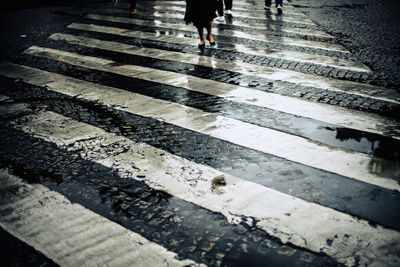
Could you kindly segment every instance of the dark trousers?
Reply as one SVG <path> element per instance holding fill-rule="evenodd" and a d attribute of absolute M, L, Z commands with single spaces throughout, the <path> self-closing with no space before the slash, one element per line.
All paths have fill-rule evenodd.
<path fill-rule="evenodd" d="M 224 14 L 224 3 L 225 5 L 225 9 L 228 10 L 232 10 L 232 0 L 219 0 L 217 3 L 217 11 L 219 16 L 223 16 Z"/>
<path fill-rule="evenodd" d="M 233 0 L 224 0 L 225 5 L 225 9 L 228 10 L 232 10 L 232 4 Z"/>
<path fill-rule="evenodd" d="M 130 10 L 136 9 L 136 0 L 130 0 Z"/>
<path fill-rule="evenodd" d="M 224 15 L 223 8 L 223 0 L 221 0 L 217 2 L 217 12 L 219 16 L 223 16 Z"/>
<path fill-rule="evenodd" d="M 265 0 L 265 6 L 271 6 L 272 2 L 272 0 Z M 283 0 L 276 0 L 275 3 L 276 5 L 280 5 L 279 4 L 283 6 Z"/>

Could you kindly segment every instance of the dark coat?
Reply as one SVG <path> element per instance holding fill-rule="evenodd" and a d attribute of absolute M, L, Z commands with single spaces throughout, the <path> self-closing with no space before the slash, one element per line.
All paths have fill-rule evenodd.
<path fill-rule="evenodd" d="M 210 21 L 211 21 L 217 16 L 216 13 L 217 4 L 216 6 L 216 0 L 186 0 L 186 10 L 184 18 L 186 24 L 192 23 L 196 26 L 203 27 L 207 27 Z"/>

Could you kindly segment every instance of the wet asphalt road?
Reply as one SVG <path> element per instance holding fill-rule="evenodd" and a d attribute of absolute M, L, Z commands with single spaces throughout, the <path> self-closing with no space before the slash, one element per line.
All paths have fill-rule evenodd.
<path fill-rule="evenodd" d="M 90 31 L 72 23 L 95 23 L 96 19 L 86 17 L 89 13 L 131 19 L 125 12 L 123 1 L 116 9 L 107 1 L 51 5 L 45 3 L 24 9 L 15 5 L 2 12 L 0 28 L 3 37 L 0 46 L 2 64 L 0 70 L 1 138 L 0 168 L 30 184 L 40 184 L 93 212 L 177 254 L 180 261 L 186 259 L 212 266 L 336 266 L 343 264 L 350 266 L 373 262 L 389 266 L 398 263 L 398 236 L 400 217 L 398 116 L 400 107 L 396 92 L 400 88 L 399 29 L 400 4 L 395 1 L 328 1 L 294 0 L 289 3 L 316 24 L 307 25 L 269 16 L 273 24 L 264 22 L 265 18 L 234 18 L 233 23 L 219 24 L 218 49 L 206 48 L 194 63 L 181 54 L 199 56 L 195 32 L 184 29 L 166 30 L 154 25 L 127 25 L 122 22 L 101 20 L 101 25 L 114 28 L 108 32 Z M 204 193 L 205 199 L 230 193 L 220 188 L 224 183 L 202 189 L 202 181 L 216 174 L 208 168 L 296 198 L 297 214 L 303 214 L 308 203 L 330 210 L 339 224 L 349 221 L 363 231 L 338 232 L 330 238 L 320 233 L 323 244 L 313 248 L 311 228 L 299 233 L 278 229 L 261 214 L 227 205 L 225 211 L 211 204 L 199 202 L 196 197 Z M 36 223 L 36 217 L 29 218 L 29 208 L 12 208 L 12 203 L 31 189 L 14 185 L 14 178 L 2 173 L 1 205 L 2 227 L 2 251 L 0 258 L 9 266 L 75 265 L 79 262 L 58 254 L 51 249 L 54 241 L 28 228 L 27 232 L 18 232 L 18 227 Z M 297 72 L 297 78 L 319 77 L 380 87 L 379 95 L 333 90 L 264 75 L 268 68 Z M 283 31 L 291 28 L 327 32 L 350 53 L 284 44 L 283 38 L 298 38 L 299 33 Z M 330 160 L 359 152 L 360 159 L 355 166 L 362 165 L 365 155 L 372 158 L 365 173 L 346 169 L 345 161 L 339 161 L 337 169 L 324 162 L 324 150 L 302 154 L 298 136 L 338 152 Z M 363 63 L 371 69 L 370 73 L 311 62 L 296 63 L 296 59 L 275 58 L 271 56 L 275 50 L 322 58 L 329 57 Z M 342 108 L 365 115 L 358 117 L 344 116 L 336 121 L 317 114 L 288 111 L 289 98 L 300 99 L 299 106 L 311 103 Z M 138 2 L 138 18 L 147 21 L 163 18 L 164 26 L 168 23 L 179 23 L 182 15 L 179 5 L 167 14 L 146 13 L 154 1 Z M 270 108 L 262 107 L 261 95 L 230 94 L 231 86 L 235 86 L 285 97 L 276 101 L 284 107 Z M 151 172 L 164 164 L 167 178 L 182 177 L 194 190 L 193 197 L 183 196 L 174 187 L 162 182 L 163 173 Z M 250 24 L 266 23 L 280 40 L 276 42 L 250 37 L 263 31 L 245 27 Z M 271 137 L 263 138 L 268 132 L 263 129 L 277 131 L 276 143 L 285 138 L 285 143 L 294 142 L 293 147 L 272 149 L 274 141 L 263 146 Z M 383 243 L 364 244 L 362 239 L 364 228 L 374 237 L 382 237 Z M 103 40 L 98 46 L 83 45 L 88 39 L 71 41 L 69 35 Z M 346 127 L 348 122 L 364 116 L 372 125 Z M 363 248 L 351 253 L 340 247 L 339 242 L 347 242 Z M 297 218 L 296 209 L 276 217 L 284 226 L 290 216 Z M 170 154 L 191 162 L 163 163 Z M 159 35 L 135 37 L 125 34 L 130 31 L 141 31 Z M 321 153 L 321 160 L 308 164 L 306 155 Z M 328 36 L 303 38 L 315 42 L 332 42 Z M 384 256 L 381 263 L 369 255 L 369 248 Z M 223 32 L 229 30 L 244 32 L 243 36 L 231 37 Z M 215 92 L 195 86 L 207 82 L 209 88 L 215 87 L 221 90 Z M 275 202 L 279 210 L 284 210 L 282 196 L 278 195 Z M 299 150 L 299 156 L 283 153 L 284 149 Z M 59 76 L 49 76 L 49 72 L 80 80 L 64 80 Z M 247 125 L 258 128 L 263 134 L 255 135 Z M 328 218 L 323 227 L 337 229 Z M 126 104 L 134 98 L 125 92 L 137 94 L 135 104 Z M 165 50 L 172 54 L 163 55 L 151 49 Z M 268 49 L 260 53 L 251 47 L 261 47 Z M 105 91 L 96 91 L 93 84 L 102 86 Z M 28 66 L 34 70 L 19 69 L 16 65 Z M 151 74 L 142 74 L 145 68 L 152 68 Z M 252 144 L 249 140 L 258 138 L 263 142 Z M 232 43 L 243 46 L 235 52 Z M 250 64 L 251 72 L 244 72 L 246 64 Z M 169 83 L 172 73 L 180 75 Z M 370 180 L 368 171 L 378 175 Z M 154 70 L 169 71 L 166 76 Z M 235 124 L 235 131 L 224 131 Z M 118 35 L 116 28 L 127 30 Z M 206 60 L 210 57 L 218 59 L 211 63 Z M 104 61 L 93 61 L 88 57 L 99 58 Z M 174 44 L 175 35 L 182 39 Z M 57 54 L 58 49 L 70 54 Z M 351 215 L 341 220 L 342 213 Z M 179 18 L 170 17 L 175 11 Z M 48 38 L 55 33 L 65 34 Z M 42 50 L 31 46 L 53 49 Z"/>

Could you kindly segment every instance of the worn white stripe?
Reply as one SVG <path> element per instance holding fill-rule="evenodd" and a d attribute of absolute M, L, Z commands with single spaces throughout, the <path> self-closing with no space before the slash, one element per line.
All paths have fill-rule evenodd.
<path fill-rule="evenodd" d="M 264 1 L 262 0 L 254 1 L 256 0 L 246 1 L 235 0 L 231 10 L 235 10 L 236 8 L 249 10 L 254 11 L 258 11 L 265 12 L 264 8 L 263 10 L 264 5 Z M 186 2 L 183 0 L 179 1 L 175 1 L 163 0 L 164 1 L 150 2 L 145 2 L 139 3 L 144 6 L 152 5 L 157 6 L 157 5 L 162 6 L 169 6 L 173 5 L 180 6 L 186 6 Z M 283 1 L 283 5 L 285 9 L 287 9 L 291 11 L 296 11 L 296 8 L 286 1 Z M 271 8 L 275 8 L 275 4 L 273 0 Z"/>
<path fill-rule="evenodd" d="M 248 30 L 249 29 L 260 29 L 270 31 L 274 31 L 278 33 L 289 33 L 303 36 L 304 37 L 328 38 L 331 40 L 337 39 L 333 36 L 329 34 L 319 30 L 314 29 L 302 28 L 297 28 L 284 25 L 277 25 L 273 23 L 267 23 L 264 27 L 256 25 L 255 24 L 253 28 L 252 25 L 247 25 L 243 23 L 239 22 L 235 22 L 235 24 L 233 25 L 239 26 Z M 225 22 L 219 22 L 215 19 L 213 26 L 217 26 L 214 24 L 222 24 Z"/>
<path fill-rule="evenodd" d="M 55 143 L 63 148 L 78 152 L 85 158 L 118 170 L 125 178 L 132 178 L 144 181 L 151 187 L 163 190 L 177 197 L 196 204 L 209 210 L 221 213 L 232 223 L 239 222 L 238 216 L 246 216 L 248 221 L 257 220 L 257 226 L 285 243 L 289 243 L 312 250 L 318 253 L 324 253 L 347 265 L 352 265 L 359 256 L 360 265 L 369 264 L 391 264 L 399 260 L 399 255 L 393 252 L 398 250 L 400 236 L 399 232 L 369 225 L 367 221 L 357 219 L 346 214 L 275 191 L 260 185 L 225 174 L 226 186 L 213 188 L 212 179 L 221 173 L 209 167 L 194 163 L 163 151 L 141 143 L 135 143 L 123 137 L 104 132 L 102 129 L 78 122 L 51 112 L 47 112 L 24 118 L 22 124 L 17 127 L 47 141 Z M 123 153 L 112 150 L 117 146 L 126 148 Z M 62 131 L 59 130 L 59 125 L 63 126 Z M 136 166 L 140 171 L 131 167 Z M 72 140 L 81 140 L 76 143 Z M 90 135 L 90 140 L 86 141 Z"/>
<path fill-rule="evenodd" d="M 259 18 L 265 18 L 275 14 L 278 12 L 277 8 L 273 4 L 270 8 L 270 12 L 267 12 L 263 7 L 261 8 L 252 8 L 248 6 L 244 7 L 242 6 L 238 6 L 237 7 L 236 2 L 232 8 L 233 14 L 233 19 L 235 18 L 237 14 L 244 16 L 249 13 L 253 15 L 252 17 Z M 294 18 L 297 16 L 306 16 L 304 13 L 293 8 L 289 8 L 285 7 L 283 10 L 285 15 L 283 16 L 288 17 L 292 16 Z M 276 15 L 275 18 L 277 17 Z"/>
<path fill-rule="evenodd" d="M 311 37 L 335 39 L 335 37 L 324 32 L 319 30 L 314 29 L 302 28 L 298 28 L 285 25 L 277 25 L 273 23 L 268 23 L 264 25 L 257 25 L 250 24 L 250 25 L 239 21 L 235 21 L 231 24 L 229 25 L 239 26 L 248 29 L 257 29 L 281 32 L 291 33 Z M 127 13 L 119 10 L 109 10 L 111 13 L 116 14 L 125 14 Z M 161 20 L 164 18 L 162 17 L 157 18 L 159 19 L 154 19 L 148 21 L 154 21 Z M 219 23 L 218 21 L 214 21 L 214 23 Z"/>
<path fill-rule="evenodd" d="M 229 24 L 231 25 L 238 26 L 249 29 L 255 29 L 253 28 L 267 30 L 272 30 L 280 32 L 285 32 L 306 35 L 304 36 L 309 36 L 327 38 L 335 38 L 334 36 L 330 35 L 329 34 L 319 30 L 313 29 L 302 28 L 292 27 L 288 25 L 278 25 L 274 23 L 267 23 L 263 25 L 259 24 L 249 24 L 239 21 L 232 21 L 232 25 L 230 21 Z M 116 14 L 124 14 L 124 12 L 119 10 L 112 10 L 108 9 L 108 11 L 113 13 Z M 218 21 L 214 21 L 215 23 L 219 23 Z M 162 17 L 158 18 L 162 20 Z M 183 19 L 183 16 L 180 18 Z"/>
<path fill-rule="evenodd" d="M 318 143 L 307 139 L 247 123 L 237 120 L 174 103 L 164 101 L 114 88 L 92 84 L 59 75 L 51 77 L 43 72 L 39 77 L 35 72 L 30 75 L 27 73 L 20 79 L 33 84 L 45 86 L 50 89 L 61 93 L 94 101 L 98 101 L 110 107 L 169 123 L 226 141 L 313 167 L 342 175 L 365 182 L 381 186 L 386 188 L 400 190 L 400 184 L 393 177 L 400 167 L 394 162 L 360 153 L 348 151 Z M 142 71 L 130 70 L 132 76 Z M 59 61 L 65 61 L 64 57 L 58 56 Z M 105 68 L 112 67 L 108 64 L 104 64 Z M 99 58 L 96 65 L 101 64 Z M 150 71 L 146 75 L 153 75 Z"/>
<path fill-rule="evenodd" d="M 245 1 L 235 0 L 235 1 L 232 7 L 234 11 L 236 7 L 237 8 L 244 8 L 248 10 L 258 10 L 264 12 L 265 12 L 263 8 L 264 6 L 264 1 L 262 0 L 255 0 Z M 152 5 L 157 5 L 161 6 L 166 5 L 186 6 L 186 4 L 185 0 L 175 1 L 177 0 L 162 0 L 164 1 L 148 2 L 139 3 L 142 5 Z M 291 10 L 295 10 L 297 9 L 285 0 L 283 3 L 285 8 Z M 273 8 L 275 5 L 274 0 L 271 7 Z"/>
<path fill-rule="evenodd" d="M 6 170 L 0 170 L 0 213 L 6 216 L 0 216 L 0 226 L 8 232 L 30 245 L 61 266 L 108 266 L 108 262 L 124 257 L 137 266 L 163 266 L 167 265 L 176 266 L 200 266 L 189 260 L 177 261 L 177 255 L 135 233 L 130 231 L 115 223 L 94 213 L 78 204 L 73 204 L 63 196 L 39 184 L 27 184 L 17 177 L 8 174 Z M 6 220 L 10 215 L 4 214 L 5 207 L 12 210 L 13 220 Z M 64 225 L 68 223 L 68 230 L 74 229 L 78 232 L 72 234 L 64 232 Z M 85 224 L 73 223 L 77 220 L 84 220 Z M 126 251 L 120 251 L 121 246 Z M 119 251 L 124 253 L 114 253 Z M 117 264 L 114 266 L 122 266 Z"/>
<path fill-rule="evenodd" d="M 48 37 L 55 40 L 65 40 L 74 44 L 120 52 L 128 54 L 172 61 L 176 61 L 241 73 L 241 74 L 255 76 L 272 80 L 288 82 L 304 86 L 310 86 L 327 90 L 343 92 L 383 101 L 400 104 L 400 93 L 393 89 L 379 87 L 367 84 L 341 80 L 336 80 L 316 75 L 308 74 L 275 68 L 266 67 L 244 63 L 238 64 L 234 62 L 211 57 L 147 48 L 134 46 L 125 44 L 84 37 L 57 33 Z M 246 89 L 242 90 L 249 90 L 253 98 L 257 99 L 260 92 L 256 90 Z M 344 121 L 338 118 L 334 123 L 344 123 L 349 126 L 348 120 Z M 266 100 L 254 102 L 252 99 L 253 104 L 267 104 Z M 229 88 L 237 88 L 237 86 L 230 85 Z M 250 94 L 246 94 L 247 100 Z M 206 89 L 214 89 L 212 88 L 203 88 Z M 323 116 L 315 115 L 321 117 Z"/>
<path fill-rule="evenodd" d="M 247 22 L 235 20 L 232 21 L 232 25 L 237 26 L 242 26 L 249 27 L 253 26 L 260 29 L 265 29 L 268 27 L 268 23 L 277 22 L 286 22 L 299 24 L 307 26 L 314 26 L 315 24 L 310 20 L 305 19 L 301 18 L 280 17 L 271 14 L 270 19 L 265 21 L 264 23 L 258 22 Z M 184 15 L 183 13 L 179 14 L 171 12 L 170 13 L 166 12 L 152 11 L 146 11 L 142 10 L 140 13 L 141 15 L 154 17 L 158 18 L 179 19 L 183 21 Z M 126 10 L 106 9 L 106 11 L 112 12 L 116 14 L 126 14 Z"/>
<path fill-rule="evenodd" d="M 323 104 L 261 91 L 234 85 L 177 73 L 139 66 L 129 65 L 122 65 L 115 67 L 115 62 L 91 57 L 76 55 L 59 51 L 34 47 L 26 51 L 34 55 L 41 56 L 58 60 L 58 55 L 63 56 L 63 61 L 76 65 L 108 72 L 179 87 L 212 95 L 223 97 L 229 100 L 269 108 L 296 115 L 298 115 L 346 127 L 380 134 L 394 138 L 400 139 L 400 128 L 398 123 L 385 117 L 331 105 Z M 204 59 L 199 59 L 208 62 L 208 56 Z M 4 71 L 5 75 L 10 72 Z M 41 54 L 46 51 L 50 53 Z M 123 49 L 120 45 L 118 49 Z M 106 42 L 102 45 L 106 46 Z M 156 51 L 148 51 L 151 53 Z M 175 58 L 179 58 L 177 54 Z"/>
<path fill-rule="evenodd" d="M 233 30 L 222 29 L 219 27 L 214 25 L 213 30 L 213 36 L 218 39 L 218 37 L 231 37 L 242 38 L 270 43 L 276 43 L 290 46 L 312 48 L 330 51 L 335 51 L 345 53 L 351 53 L 341 45 L 327 42 L 314 41 L 296 38 L 291 38 L 267 34 L 247 33 L 239 31 Z M 179 30 L 192 32 L 197 34 L 197 31 L 195 27 L 190 27 L 180 24 L 174 24 L 165 22 L 149 20 L 145 20 L 121 17 L 92 14 L 88 14 L 85 18 L 96 20 L 114 22 L 137 25 L 144 26 L 153 26 L 174 31 Z"/>
<path fill-rule="evenodd" d="M 142 2 L 138 8 L 141 9 L 142 7 L 153 8 L 157 10 L 163 10 L 167 7 L 169 9 L 176 10 L 174 9 L 180 10 L 186 7 L 186 2 L 168 1 L 156 2 Z M 265 19 L 266 11 L 261 7 L 253 7 L 251 3 L 245 6 L 246 7 L 236 5 L 236 1 L 233 5 L 232 10 L 236 15 L 236 12 L 245 13 L 243 12 L 255 13 L 258 15 L 255 17 L 261 16 Z M 285 16 L 289 15 L 306 16 L 300 11 L 298 11 L 291 6 L 285 6 Z M 271 5 L 271 13 L 276 13 L 277 11 L 275 5 Z M 128 7 L 129 5 L 119 4 L 123 7 Z"/>
<path fill-rule="evenodd" d="M 267 23 L 271 21 L 284 22 L 289 22 L 304 25 L 317 25 L 313 21 L 309 19 L 304 16 L 288 16 L 285 12 L 285 16 L 277 16 L 273 13 L 259 15 L 251 14 L 237 10 L 234 14 L 233 19 L 233 25 L 235 25 L 235 18 L 243 18 L 256 19 L 260 20 L 262 19 Z M 185 7 L 176 7 L 164 6 L 162 7 L 155 6 L 151 7 L 142 7 L 140 13 L 145 13 L 145 15 L 151 15 L 155 13 L 154 10 L 160 11 L 157 14 L 167 15 L 166 17 L 178 18 L 176 17 L 182 18 L 185 11 Z M 143 12 L 143 10 L 153 10 L 149 11 Z M 246 24 L 251 24 L 254 22 L 250 22 Z M 174 12 L 179 13 L 174 15 Z M 260 24 L 259 22 L 255 24 Z"/>
<path fill-rule="evenodd" d="M 276 14 L 278 11 L 274 4 L 273 6 L 270 7 L 270 12 L 272 13 L 266 13 L 266 11 L 262 8 L 255 9 L 251 9 L 247 7 L 246 8 L 237 6 L 233 7 L 232 10 L 234 13 L 234 17 L 237 12 L 238 12 L 243 15 L 247 14 L 245 13 L 258 14 L 254 17 L 258 17 L 260 16 L 264 18 L 269 16 L 269 14 Z M 284 15 L 287 16 L 304 16 L 306 15 L 302 12 L 292 8 L 285 8 L 284 11 Z"/>
<path fill-rule="evenodd" d="M 362 63 L 353 61 L 329 57 L 328 56 L 314 55 L 304 53 L 260 48 L 252 46 L 224 43 L 229 45 L 230 47 L 217 48 L 217 49 L 232 52 L 239 51 L 243 53 L 275 59 L 279 59 L 302 63 L 308 63 L 318 65 L 325 67 L 329 66 L 335 68 L 346 71 L 351 71 L 368 73 L 372 71 Z M 169 43 L 180 44 L 194 45 L 195 41 L 192 38 L 176 36 L 161 35 L 157 33 L 151 33 L 136 31 L 132 31 L 125 29 L 89 24 L 73 23 L 67 28 L 104 33 L 115 35 L 145 39 L 154 41 L 160 41 Z"/>
<path fill-rule="evenodd" d="M 234 6 L 239 6 L 246 7 L 250 9 L 252 8 L 255 9 L 262 9 L 264 5 L 264 1 L 262 0 L 235 0 L 235 2 Z M 294 7 L 286 0 L 284 0 L 283 3 L 284 8 L 288 8 L 293 9 L 296 7 Z M 275 5 L 275 1 L 272 1 L 272 5 L 274 6 Z M 185 3 L 184 1 L 180 3 Z M 168 0 L 167 0 L 167 4 L 168 2 Z"/>

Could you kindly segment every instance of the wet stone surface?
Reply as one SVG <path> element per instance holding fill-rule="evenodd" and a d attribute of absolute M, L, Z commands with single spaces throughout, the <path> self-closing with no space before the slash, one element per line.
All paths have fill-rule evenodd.
<path fill-rule="evenodd" d="M 331 51 L 315 48 L 311 48 L 281 44 L 279 41 L 273 42 L 235 37 L 231 37 L 229 32 L 224 34 L 228 36 L 220 36 L 216 37 L 218 42 L 224 43 L 232 43 L 250 46 L 262 47 L 266 49 L 275 49 L 299 52 L 327 56 L 344 59 L 352 60 L 356 60 L 355 56 L 349 53 L 344 53 L 335 51 Z M 198 34 L 192 31 L 172 30 L 168 28 L 162 28 L 162 24 L 160 27 L 137 25 L 127 25 L 126 23 L 110 22 L 106 21 L 102 24 L 106 26 L 124 28 L 131 30 L 153 33 L 158 33 L 162 35 L 168 34 L 169 35 L 173 35 L 189 37 L 195 39 L 196 39 Z M 258 29 L 250 31 L 238 26 L 228 28 L 223 25 L 218 25 L 218 29 L 223 33 L 223 29 L 232 30 L 237 30 L 242 32 L 253 33 L 257 32 Z M 291 37 L 298 38 L 300 37 L 290 33 L 271 31 L 271 34 L 280 37 Z M 93 20 L 88 19 L 82 21 L 86 23 L 93 23 Z M 259 30 L 259 34 L 265 34 L 265 30 Z M 320 38 L 323 42 L 327 39 Z M 315 37 L 313 40 L 317 40 Z"/>
<path fill-rule="evenodd" d="M 7 232 L 0 228 L 0 244 L 2 251 L 0 254 L 0 261 L 2 264 L 2 266 L 33 266 L 54 267 L 59 266 L 51 260 L 47 258 L 41 253 L 37 251 L 33 248 L 18 239 Z M 3 248 L 7 248 L 7 254 L 3 249 Z"/>
<path fill-rule="evenodd" d="M 26 115 L 50 111 L 96 127 L 134 142 L 142 142 L 189 160 L 276 190 L 286 194 L 367 220 L 372 225 L 377 224 L 400 231 L 400 193 L 286 160 L 201 134 L 152 118 L 148 118 L 105 106 L 100 102 L 71 97 L 17 80 L 0 77 L 0 168 L 6 168 L 31 183 L 40 183 L 95 212 L 177 253 L 180 258 L 188 258 L 212 266 L 259 266 L 267 262 L 272 266 L 339 266 L 336 261 L 322 253 L 316 253 L 291 245 L 285 245 L 257 227 L 257 221 L 250 217 L 234 217 L 235 223 L 228 222 L 224 216 L 191 204 L 143 182 L 146 176 L 127 171 L 117 163 L 109 168 L 85 159 L 82 151 L 96 151 L 100 145 L 95 139 L 80 140 L 69 146 L 60 147 L 14 128 L 11 121 L 24 120 Z M 74 7 L 49 7 L 26 11 L 7 11 L 0 25 L 4 38 L 0 45 L 2 60 L 56 73 L 169 101 L 269 128 L 382 158 L 399 161 L 399 141 L 377 135 L 314 121 L 298 116 L 238 103 L 219 97 L 103 72 L 24 54 L 24 50 L 33 45 L 41 46 L 114 60 L 116 66 L 129 63 L 174 72 L 321 103 L 325 103 L 399 119 L 399 104 L 379 100 L 245 75 L 234 72 L 160 60 L 83 47 L 49 39 L 50 34 L 57 32 L 67 33 L 145 47 L 212 57 L 295 71 L 343 80 L 355 81 L 398 89 L 400 82 L 398 56 L 398 25 L 388 20 L 398 21 L 398 14 L 392 0 L 382 6 L 373 1 L 362 0 L 344 1 L 328 1 L 292 0 L 292 4 L 309 16 L 318 25 L 308 26 L 279 21 L 273 23 L 277 26 L 316 29 L 327 32 L 338 38 L 337 42 L 345 46 L 352 54 L 276 44 L 242 38 L 229 39 L 238 44 L 327 56 L 343 59 L 360 60 L 373 70 L 374 74 L 368 74 L 238 52 L 208 48 L 200 53 L 196 46 L 196 34 L 188 31 L 167 31 L 159 27 L 128 26 L 120 23 L 102 22 L 104 25 L 174 36 L 180 33 L 192 38 L 193 45 L 130 38 L 107 34 L 81 31 L 65 28 L 72 22 L 94 23 L 83 16 L 91 12 L 111 14 L 102 3 L 82 9 Z M 21 248 L 33 254 L 25 254 L 32 265 L 53 266 L 52 262 L 27 248 Z M 266 33 L 261 30 L 229 25 L 229 20 L 227 25 L 217 25 L 222 29 L 238 30 L 247 33 Z M 102 147 L 110 156 L 124 152 L 125 147 L 114 144 L 109 147 Z M 1 229 L 0 237 L 16 248 L 24 246 Z M 276 36 L 297 38 L 301 34 L 271 31 Z M 327 36 L 307 39 L 334 42 Z M 257 19 L 236 18 L 243 22 L 261 22 Z M 215 190 L 225 185 L 222 179 L 215 182 Z M 163 21 L 183 23 L 181 19 L 164 18 Z M 328 239 L 325 245 L 332 246 L 336 240 Z M 358 21 L 344 19 L 344 17 L 357 17 Z M 13 23 L 13 28 L 3 21 L 8 19 Z M 138 18 L 149 19 L 153 18 L 139 14 Z M 379 21 L 390 9 L 389 16 Z M 220 37 L 221 43 L 230 40 Z M 372 26 L 368 28 L 368 16 Z"/>
<path fill-rule="evenodd" d="M 98 49 L 84 48 L 77 46 L 72 46 L 63 42 L 47 41 L 46 45 L 55 48 L 59 47 L 61 42 L 63 47 L 69 47 L 69 51 L 73 52 L 79 49 L 80 53 L 88 55 L 95 55 L 99 54 L 107 58 L 112 59 L 125 64 L 129 63 L 133 63 L 145 66 L 156 66 L 161 69 L 173 71 L 185 74 L 190 74 L 195 76 L 252 88 L 268 92 L 277 93 L 288 96 L 299 97 L 311 101 L 335 105 L 375 113 L 394 118 L 398 118 L 397 114 L 400 108 L 397 104 L 370 98 L 310 87 L 306 87 L 282 81 L 273 81 L 258 77 L 250 76 L 218 70 L 211 71 L 207 68 L 180 63 L 171 64 L 160 60 L 155 60 L 143 57 L 121 55 L 111 52 L 104 52 Z M 346 80 L 367 79 L 367 75 L 349 71 L 345 72 L 337 69 L 319 67 L 308 64 L 304 64 L 285 62 L 281 60 L 268 59 L 258 56 L 252 56 L 244 55 L 244 57 L 237 53 L 232 53 L 219 51 L 212 49 L 205 49 L 205 51 L 201 54 L 227 60 L 232 60 L 237 59 L 247 63 L 254 64 L 258 62 L 260 66 L 271 67 L 282 67 L 286 66 L 289 69 L 306 73 L 310 70 L 315 73 L 330 77 L 336 73 L 340 76 L 344 76 Z M 178 52 L 183 52 L 193 54 L 199 54 L 197 47 L 143 40 L 136 40 L 131 38 L 115 36 L 100 33 L 80 34 L 89 37 L 141 46 Z M 21 61 L 34 62 L 40 68 L 51 68 L 50 62 L 26 55 Z M 78 33 L 73 30 L 68 30 L 69 33 Z M 57 68 L 62 68 L 64 64 L 60 66 L 56 63 Z"/>
<path fill-rule="evenodd" d="M 315 74 L 333 78 L 346 77 L 346 79 L 354 81 L 366 81 L 369 75 L 353 71 L 346 71 L 344 75 L 342 70 L 330 67 L 323 67 L 315 65 L 311 63 L 301 63 L 258 55 L 251 55 L 244 53 L 230 51 L 229 45 L 225 50 L 215 50 L 206 48 L 202 54 L 204 55 L 211 56 L 222 59 L 242 61 L 246 63 L 256 64 L 262 66 L 280 68 L 284 67 L 287 69 L 307 73 Z M 146 47 L 159 48 L 172 51 L 198 54 L 200 52 L 195 45 L 193 46 L 145 40 L 132 40 L 132 38 L 127 38 L 116 36 L 107 36 L 106 34 L 90 33 L 90 36 L 104 36 L 106 39 L 113 40 L 125 39 L 127 43 L 132 44 L 132 41 L 139 46 L 142 45 Z M 295 51 L 315 53 L 327 56 L 328 54 L 332 55 L 333 52 L 329 53 L 324 51 L 317 52 L 314 50 L 308 49 L 308 51 L 305 49 L 296 48 Z M 338 51 L 338 58 L 341 58 L 343 54 Z M 268 47 L 266 47 L 266 55 L 268 55 Z M 312 68 L 314 68 L 312 72 L 307 71 Z M 281 49 L 286 47 L 279 46 Z M 252 45 L 256 44 L 258 42 L 254 42 Z"/>
<path fill-rule="evenodd" d="M 4 144 L 13 149 L 3 151 L 1 167 L 12 169 L 16 175 L 24 178 L 33 183 L 40 183 L 64 195 L 73 202 L 76 202 L 142 235 L 152 241 L 160 244 L 182 256 L 190 253 L 192 259 L 213 266 L 220 266 L 225 262 L 237 262 L 234 260 L 244 258 L 254 253 L 255 257 L 246 259 L 249 264 L 276 258 L 276 263 L 280 265 L 305 266 L 337 266 L 335 262 L 327 257 L 304 251 L 287 246 L 283 246 L 264 232 L 245 222 L 234 225 L 226 223 L 226 219 L 220 214 L 213 213 L 171 196 L 164 192 L 152 189 L 142 182 L 131 179 L 122 179 L 115 171 L 100 165 L 81 159 L 79 155 L 72 155 L 68 152 L 44 141 L 32 138 L 25 134 L 2 125 L 1 136 Z M 4 151 L 9 156 L 4 156 Z"/>
<path fill-rule="evenodd" d="M 143 142 L 198 163 L 208 165 L 237 177 L 258 183 L 309 201 L 321 204 L 398 229 L 400 218 L 396 211 L 400 206 L 400 194 L 333 174 L 329 174 L 319 170 L 248 149 L 219 140 L 207 137 L 189 130 L 155 120 L 115 110 L 97 103 L 93 103 L 65 96 L 54 92 L 44 91 L 37 87 L 27 87 L 22 83 L 9 84 L 8 90 L 2 90 L 0 93 L 20 102 L 30 103 L 34 110 L 49 110 L 98 127 L 108 132 L 121 134 L 136 142 Z M 49 158 L 53 157 L 50 151 L 48 156 L 44 156 L 45 161 Z M 364 199 L 372 193 L 375 197 Z M 16 154 L 17 158 L 26 156 Z M 3 147 L 14 148 L 7 144 Z M 39 101 L 44 96 L 47 100 Z M 16 118 L 13 114 L 8 118 Z M 7 150 L 4 155 L 11 151 Z M 22 112 L 19 116 L 26 114 Z M 19 84 L 19 88 L 14 86 Z M 201 102 L 201 98 L 196 100 Z M 336 188 L 332 192 L 331 188 Z"/>
<path fill-rule="evenodd" d="M 400 38 L 399 14 L 400 7 L 398 1 L 394 0 L 383 1 L 355 0 L 347 1 L 341 0 L 333 2 L 328 0 L 317 1 L 303 0 L 291 1 L 295 7 L 311 17 L 315 22 L 319 24 L 321 29 L 334 36 L 352 53 L 372 69 L 374 73 L 367 79 L 370 81 L 382 86 L 393 88 L 398 90 L 400 82 L 400 60 L 398 56 L 400 52 L 399 48 Z M 341 20 L 341 24 L 336 22 Z"/>

